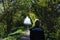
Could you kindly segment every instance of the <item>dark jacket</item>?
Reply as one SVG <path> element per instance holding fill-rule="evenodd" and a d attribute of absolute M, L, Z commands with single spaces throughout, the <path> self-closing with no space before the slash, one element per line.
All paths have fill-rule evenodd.
<path fill-rule="evenodd" d="M 44 32 L 43 28 L 39 27 L 41 28 L 37 27 L 33 27 L 35 28 L 31 28 L 30 31 L 30 40 L 45 40 Z"/>

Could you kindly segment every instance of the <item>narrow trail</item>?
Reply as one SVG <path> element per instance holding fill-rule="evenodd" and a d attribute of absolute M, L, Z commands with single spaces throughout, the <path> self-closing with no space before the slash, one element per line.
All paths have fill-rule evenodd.
<path fill-rule="evenodd" d="M 28 29 L 21 37 L 22 40 L 30 40 L 30 31 Z"/>

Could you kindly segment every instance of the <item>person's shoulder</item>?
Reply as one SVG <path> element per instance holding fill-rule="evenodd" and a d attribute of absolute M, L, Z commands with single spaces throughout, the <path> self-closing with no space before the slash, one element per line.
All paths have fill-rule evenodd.
<path fill-rule="evenodd" d="M 44 30 L 41 26 L 40 29 Z"/>
<path fill-rule="evenodd" d="M 43 28 L 38 27 L 40 28 L 36 28 L 33 30 L 42 31 L 43 31 Z"/>
<path fill-rule="evenodd" d="M 33 31 L 43 31 L 43 28 L 41 27 L 34 27 L 29 30 Z"/>

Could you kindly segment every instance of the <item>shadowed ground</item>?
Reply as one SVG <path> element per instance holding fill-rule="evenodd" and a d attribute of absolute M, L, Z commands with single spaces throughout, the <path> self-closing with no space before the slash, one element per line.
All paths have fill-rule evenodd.
<path fill-rule="evenodd" d="M 21 37 L 22 40 L 30 40 L 29 34 L 30 36 L 30 31 L 28 29 Z"/>

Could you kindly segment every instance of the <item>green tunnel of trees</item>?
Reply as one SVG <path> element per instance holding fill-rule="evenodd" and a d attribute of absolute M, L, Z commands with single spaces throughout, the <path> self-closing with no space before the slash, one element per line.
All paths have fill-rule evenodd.
<path fill-rule="evenodd" d="M 58 6 L 60 3 L 60 1 L 58 0 L 5 0 L 7 1 L 2 0 L 1 2 L 0 11 L 0 37 L 2 37 L 7 34 L 10 32 L 8 31 L 12 31 L 10 30 L 16 27 L 24 26 L 23 22 L 25 17 L 28 16 L 29 16 L 32 21 L 32 24 L 37 17 L 41 22 L 41 26 L 44 28 L 45 32 L 46 36 L 47 34 L 46 39 L 49 38 L 52 40 L 59 40 L 60 38 L 59 39 L 60 35 L 59 37 L 60 29 L 60 12 L 57 11 L 60 9 L 60 6 Z M 49 35 L 50 35 L 50 36 L 49 37 Z"/>

